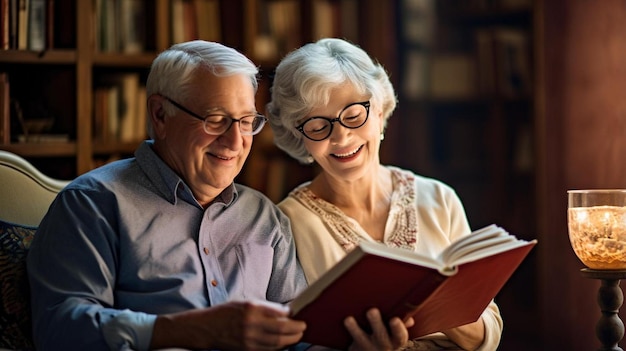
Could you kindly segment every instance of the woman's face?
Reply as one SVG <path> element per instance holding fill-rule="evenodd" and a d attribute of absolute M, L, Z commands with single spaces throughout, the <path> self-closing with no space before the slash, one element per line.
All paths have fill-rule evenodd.
<path fill-rule="evenodd" d="M 363 126 L 355 129 L 346 128 L 338 122 L 333 122 L 332 131 L 329 137 L 320 141 L 313 141 L 303 136 L 305 147 L 326 174 L 340 181 L 354 181 L 374 172 L 380 163 L 379 158 L 380 139 L 384 124 L 381 107 L 375 104 L 370 100 L 369 117 Z M 369 100 L 368 96 L 361 95 L 351 84 L 344 84 L 331 91 L 329 103 L 324 106 L 315 107 L 301 122 L 315 116 L 325 117 L 331 119 L 337 118 L 347 105 Z"/>

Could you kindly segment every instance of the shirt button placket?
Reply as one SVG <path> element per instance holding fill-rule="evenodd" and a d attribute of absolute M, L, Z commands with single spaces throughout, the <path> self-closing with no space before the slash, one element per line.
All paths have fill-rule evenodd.
<path fill-rule="evenodd" d="M 210 284 L 214 287 L 216 287 L 218 284 L 218 282 L 214 279 L 213 278 L 210 282 Z M 203 250 L 204 252 L 208 257 L 209 253 L 209 249 L 206 247 L 205 246 Z"/>
<path fill-rule="evenodd" d="M 218 284 L 217 280 L 213 279 L 210 282 L 211 286 L 216 287 Z M 208 247 L 204 247 L 203 250 L 204 254 L 208 256 L 210 252 Z"/>
<path fill-rule="evenodd" d="M 211 305 L 226 302 L 228 299 L 228 294 L 223 283 L 219 263 L 216 255 L 219 255 L 218 249 L 212 247 L 209 237 L 210 235 L 210 230 L 208 230 L 208 226 L 211 220 L 211 212 L 217 210 L 217 209 L 208 208 L 204 215 L 203 221 L 199 238 L 199 242 L 202 243 L 201 250 L 203 256 L 202 261 L 204 266 L 206 277 L 206 283 Z"/>

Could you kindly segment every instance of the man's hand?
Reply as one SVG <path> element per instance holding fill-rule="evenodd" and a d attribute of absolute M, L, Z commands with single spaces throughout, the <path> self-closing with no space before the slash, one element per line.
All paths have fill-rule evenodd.
<path fill-rule="evenodd" d="M 154 326 L 151 348 L 179 347 L 195 349 L 248 350 L 276 350 L 298 342 L 302 336 L 306 326 L 304 322 L 288 319 L 288 309 L 282 305 L 265 302 L 232 302 L 208 308 L 158 316 Z"/>
<path fill-rule="evenodd" d="M 414 322 L 412 318 L 408 319 L 406 322 L 402 322 L 398 317 L 392 318 L 389 322 L 389 331 L 382 318 L 378 309 L 373 308 L 367 311 L 367 316 L 372 332 L 369 336 L 357 323 L 353 317 L 348 317 L 343 323 L 353 338 L 353 342 L 349 350 L 352 351 L 379 351 L 394 350 L 404 345 L 408 342 L 408 332 L 407 328 L 413 326 Z"/>

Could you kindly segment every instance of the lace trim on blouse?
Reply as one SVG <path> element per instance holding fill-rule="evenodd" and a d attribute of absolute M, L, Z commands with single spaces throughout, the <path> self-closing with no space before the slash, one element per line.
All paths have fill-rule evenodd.
<path fill-rule="evenodd" d="M 417 244 L 418 227 L 417 222 L 416 192 L 414 186 L 415 176 L 410 172 L 392 168 L 392 183 L 393 191 L 391 197 L 390 211 L 387 219 L 388 223 L 384 237 L 384 245 L 408 249 L 414 251 Z M 335 240 L 347 251 L 351 251 L 364 238 L 362 233 L 366 233 L 354 219 L 348 216 L 336 206 L 318 197 L 310 190 L 308 186 L 304 185 L 293 190 L 290 195 L 320 217 Z M 390 230 L 390 235 L 386 234 Z"/>

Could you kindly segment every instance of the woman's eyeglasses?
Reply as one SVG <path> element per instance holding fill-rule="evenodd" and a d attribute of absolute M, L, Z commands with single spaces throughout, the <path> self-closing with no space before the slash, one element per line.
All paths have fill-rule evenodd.
<path fill-rule="evenodd" d="M 370 101 L 366 101 L 362 102 L 358 102 L 347 105 L 340 113 L 338 117 L 333 119 L 325 117 L 317 116 L 309 118 L 295 128 L 299 131 L 307 138 L 314 141 L 320 141 L 329 137 L 332 133 L 334 123 L 339 122 L 343 127 L 351 129 L 357 129 L 365 124 L 369 115 Z"/>

